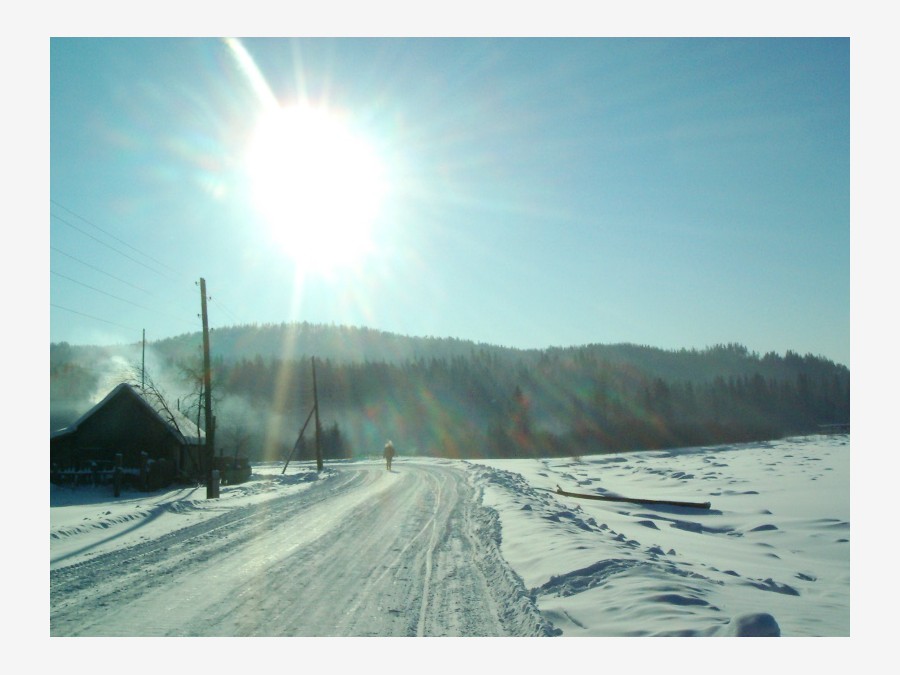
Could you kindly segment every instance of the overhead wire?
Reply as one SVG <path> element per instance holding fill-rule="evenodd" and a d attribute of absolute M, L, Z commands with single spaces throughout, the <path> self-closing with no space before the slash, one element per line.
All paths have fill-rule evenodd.
<path fill-rule="evenodd" d="M 163 268 L 175 272 L 174 268 L 135 247 L 64 205 L 52 198 L 50 202 L 72 216 L 96 229 L 139 255 L 144 257 Z M 179 280 L 141 261 L 96 237 L 64 218 L 56 214 L 50 215 L 57 220 L 127 259 L 171 281 Z M 51 245 L 51 249 L 73 260 L 119 282 L 149 295 L 153 295 L 152 291 L 142 288 L 64 251 Z M 89 289 L 128 303 L 145 310 L 157 311 L 129 300 L 114 295 L 68 276 L 55 272 L 59 276 Z M 209 302 L 228 315 L 235 325 L 247 322 L 241 319 L 226 305 L 219 299 L 214 299 L 210 295 Z M 175 318 L 170 315 L 161 314 L 170 318 Z"/>
<path fill-rule="evenodd" d="M 69 308 L 50 302 L 50 306 L 59 309 L 92 319 L 98 321 L 119 327 L 131 331 L 137 331 L 138 329 L 111 321 Z"/>
<path fill-rule="evenodd" d="M 139 260 L 117 249 L 108 243 L 103 241 L 61 217 L 51 213 L 51 217 L 65 224 L 122 256 L 161 276 L 166 277 L 167 275 Z M 172 277 L 168 277 L 170 280 L 175 281 Z"/>
<path fill-rule="evenodd" d="M 133 284 L 128 281 L 103 270 L 64 251 L 52 245 L 49 248 L 77 262 L 111 278 L 144 293 L 152 295 L 152 292 Z"/>
<path fill-rule="evenodd" d="M 97 225 L 91 221 L 76 213 L 67 207 L 50 198 L 51 203 L 64 210 L 68 213 L 74 216 L 80 220 L 102 232 L 111 238 L 117 241 L 133 251 L 143 256 L 157 264 L 175 273 L 176 270 L 146 253 L 129 244 L 120 238 Z"/>
<path fill-rule="evenodd" d="M 212 297 L 208 298 L 210 303 L 214 303 L 217 308 L 223 311 L 230 316 L 235 325 L 243 323 L 247 323 L 240 319 L 227 307 L 220 302 L 222 301 L 216 300 L 214 301 Z"/>
<path fill-rule="evenodd" d="M 97 288 L 61 273 L 50 270 L 51 274 L 53 274 L 94 291 L 144 310 L 160 314 L 174 320 L 183 321 L 180 317 L 176 317 L 172 315 L 165 314 L 154 309 L 115 295 L 101 289 Z"/>
<path fill-rule="evenodd" d="M 127 259 L 170 281 L 184 283 L 175 277 L 147 264 L 97 237 L 57 214 L 51 213 L 51 217 Z M 52 274 L 101 294 L 132 305 L 190 325 L 196 329 L 196 323 L 140 304 L 126 298 L 120 297 L 67 275 L 51 270 Z M 175 271 L 172 267 L 145 253 L 51 198 L 51 203 L 110 237 L 129 249 L 167 270 Z M 51 249 L 125 285 L 152 296 L 153 292 L 147 290 L 60 249 L 51 245 Z M 129 328 L 117 323 L 50 303 L 51 305 L 93 319 L 124 328 Z"/>

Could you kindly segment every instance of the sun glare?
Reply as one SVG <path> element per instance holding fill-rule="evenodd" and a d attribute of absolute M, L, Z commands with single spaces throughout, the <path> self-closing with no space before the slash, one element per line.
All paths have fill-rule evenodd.
<path fill-rule="evenodd" d="M 248 150 L 247 163 L 255 204 L 267 222 L 276 241 L 305 270 L 325 271 L 359 260 L 371 247 L 371 230 L 386 191 L 385 169 L 373 147 L 338 116 L 325 110 L 306 106 L 272 109 L 260 119 Z"/>

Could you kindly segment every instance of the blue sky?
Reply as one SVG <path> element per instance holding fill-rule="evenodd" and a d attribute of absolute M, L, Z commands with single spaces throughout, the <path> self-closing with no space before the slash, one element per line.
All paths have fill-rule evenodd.
<path fill-rule="evenodd" d="M 145 328 L 149 341 L 200 329 L 198 279 L 207 279 L 210 326 L 289 321 L 361 325 L 403 334 L 462 338 L 518 348 L 628 342 L 678 350 L 736 341 L 755 351 L 811 353 L 850 365 L 850 40 L 846 39 L 244 39 L 54 39 L 50 40 L 50 341 L 88 344 L 139 341 Z M 362 229 L 344 230 L 345 224 L 309 207 L 322 197 L 299 182 L 288 196 L 294 238 L 287 238 L 258 196 L 247 156 L 267 111 L 299 105 L 321 112 L 378 157 L 382 191 Z M 335 211 L 363 202 L 364 178 L 339 185 Z M 334 253 L 361 239 L 365 249 L 345 260 Z M 335 170 L 340 176 L 353 175 L 352 160 Z"/>

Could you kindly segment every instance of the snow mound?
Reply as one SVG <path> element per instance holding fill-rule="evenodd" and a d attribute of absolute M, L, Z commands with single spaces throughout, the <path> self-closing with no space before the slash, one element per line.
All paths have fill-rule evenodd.
<path fill-rule="evenodd" d="M 765 613 L 754 613 L 735 617 L 728 625 L 725 631 L 725 634 L 732 637 L 781 637 L 781 632 L 780 627 L 775 619 L 771 614 Z"/>

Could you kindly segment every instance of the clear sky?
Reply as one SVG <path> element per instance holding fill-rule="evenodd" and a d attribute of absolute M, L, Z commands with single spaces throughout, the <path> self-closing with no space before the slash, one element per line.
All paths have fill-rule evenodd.
<path fill-rule="evenodd" d="M 199 278 L 207 280 L 210 326 L 291 321 L 365 326 L 407 335 L 453 337 L 523 348 L 628 342 L 678 350 L 738 341 L 758 353 L 796 351 L 850 363 L 850 40 L 841 38 L 681 39 L 180 39 L 53 38 L 50 42 L 50 156 L 49 239 L 50 341 L 90 344 L 154 340 L 201 329 Z"/>

